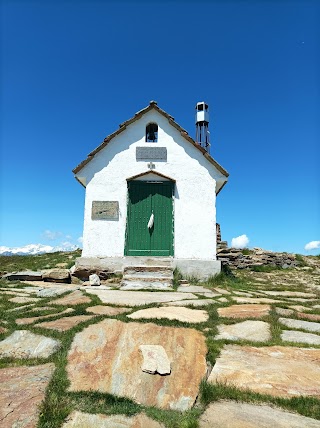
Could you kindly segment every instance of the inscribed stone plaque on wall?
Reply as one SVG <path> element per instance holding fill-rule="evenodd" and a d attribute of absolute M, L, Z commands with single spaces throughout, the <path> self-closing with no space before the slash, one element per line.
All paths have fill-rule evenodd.
<path fill-rule="evenodd" d="M 119 218 L 119 202 L 117 201 L 93 201 L 92 204 L 92 214 L 91 216 L 92 220 L 118 220 Z"/>
<path fill-rule="evenodd" d="M 145 146 L 147 147 L 137 147 L 136 150 L 136 160 L 139 161 L 167 161 L 167 148 L 165 147 L 149 147 Z"/>

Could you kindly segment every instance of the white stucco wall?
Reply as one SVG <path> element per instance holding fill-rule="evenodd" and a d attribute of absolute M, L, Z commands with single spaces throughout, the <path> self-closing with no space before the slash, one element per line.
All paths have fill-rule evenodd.
<path fill-rule="evenodd" d="M 176 181 L 174 201 L 174 257 L 180 259 L 209 259 L 214 260 L 216 256 L 216 210 L 215 206 L 216 196 L 215 191 L 216 179 L 221 179 L 222 175 L 203 155 L 199 150 L 181 136 L 179 132 L 169 123 L 167 119 L 155 110 L 151 110 L 140 119 L 127 127 L 127 129 L 110 141 L 77 175 L 86 179 L 87 186 L 86 190 L 82 257 L 123 257 L 124 253 L 127 206 L 127 178 L 149 171 L 147 166 L 148 162 L 136 161 L 136 146 L 167 147 L 167 162 L 155 162 L 155 171 L 170 177 Z M 119 201 L 119 221 L 91 220 L 91 213 L 92 201 Z M 145 131 L 146 125 L 151 122 L 156 122 L 158 126 L 158 143 L 145 143 Z"/>

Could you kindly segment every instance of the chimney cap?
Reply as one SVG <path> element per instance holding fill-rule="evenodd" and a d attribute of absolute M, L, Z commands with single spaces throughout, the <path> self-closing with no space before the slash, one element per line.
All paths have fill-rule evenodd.
<path fill-rule="evenodd" d="M 197 102 L 196 107 L 195 106 L 196 110 L 200 109 L 201 110 L 208 110 L 208 108 L 209 108 L 207 103 L 203 101 L 201 102 Z"/>

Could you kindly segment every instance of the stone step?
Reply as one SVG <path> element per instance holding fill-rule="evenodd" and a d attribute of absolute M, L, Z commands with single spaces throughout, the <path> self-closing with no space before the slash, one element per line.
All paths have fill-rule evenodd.
<path fill-rule="evenodd" d="M 124 278 L 121 282 L 121 290 L 141 290 L 145 289 L 152 290 L 171 290 L 173 289 L 171 281 L 154 280 L 138 279 L 139 280 L 133 279 L 128 280 Z"/>
<path fill-rule="evenodd" d="M 123 272 L 123 278 L 121 282 L 121 290 L 142 290 L 146 289 L 151 290 L 172 290 L 173 276 L 172 259 L 168 258 L 164 258 L 134 257 L 130 258 L 126 257 L 126 265 Z"/>
<path fill-rule="evenodd" d="M 158 257 L 138 256 L 126 256 L 125 259 L 125 265 L 128 266 L 159 266 L 172 267 L 173 262 L 173 258 L 171 257 Z"/>
<path fill-rule="evenodd" d="M 172 282 L 173 278 L 173 276 L 160 276 L 152 275 L 150 272 L 150 275 L 127 275 L 127 274 L 123 276 L 123 280 L 132 281 L 148 281 L 167 282 Z"/>
<path fill-rule="evenodd" d="M 124 277 L 128 277 L 132 278 L 137 277 L 142 278 L 140 277 L 147 278 L 167 278 L 172 279 L 173 277 L 173 269 L 169 267 L 161 266 L 126 266 L 124 269 Z"/>

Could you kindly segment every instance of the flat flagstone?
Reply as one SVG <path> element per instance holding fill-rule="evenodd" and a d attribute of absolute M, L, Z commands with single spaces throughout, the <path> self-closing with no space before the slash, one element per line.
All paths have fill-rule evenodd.
<path fill-rule="evenodd" d="M 126 316 L 131 319 L 162 319 L 177 320 L 182 322 L 193 323 L 197 323 L 206 322 L 209 317 L 208 313 L 204 310 L 191 309 L 183 307 L 167 306 L 159 308 L 153 308 L 143 309 Z"/>
<path fill-rule="evenodd" d="M 228 303 L 228 299 L 224 297 L 219 298 L 215 299 L 219 302 L 224 303 Z"/>
<path fill-rule="evenodd" d="M 25 305 L 10 309 L 5 312 L 13 312 L 22 310 L 27 308 L 31 309 L 34 305 L 35 304 L 27 304 L 29 305 Z"/>
<path fill-rule="evenodd" d="M 87 428 L 91 427 L 98 428 L 164 428 L 164 426 L 156 421 L 148 417 L 143 413 L 129 417 L 122 415 L 113 415 L 93 414 L 85 413 L 77 411 L 73 411 L 68 417 L 66 421 L 62 426 L 62 428 Z"/>
<path fill-rule="evenodd" d="M 309 302 L 314 302 L 312 301 L 317 300 L 317 298 L 307 298 L 291 297 L 286 297 L 286 300 L 294 302 L 304 302 L 308 303 Z"/>
<path fill-rule="evenodd" d="M 65 317 L 52 321 L 48 321 L 35 324 L 34 326 L 49 329 L 56 330 L 62 332 L 70 329 L 82 322 L 89 320 L 95 316 L 93 315 L 79 315 L 77 316 Z"/>
<path fill-rule="evenodd" d="M 264 304 L 281 303 L 285 303 L 285 302 L 278 300 L 267 298 L 261 297 L 255 298 L 251 298 L 232 296 L 232 299 L 236 301 L 238 303 L 257 304 L 261 304 L 266 303 Z"/>
<path fill-rule="evenodd" d="M 31 297 L 26 297 L 18 296 L 8 300 L 11 302 L 16 303 L 24 303 L 35 302 L 39 301 L 39 298 Z"/>
<path fill-rule="evenodd" d="M 188 292 L 206 295 L 206 296 L 211 297 L 217 297 L 221 296 L 221 293 L 218 293 L 211 290 L 207 288 L 200 286 L 188 285 L 190 286 L 182 285 L 178 287 L 177 292 L 181 292 L 185 293 Z"/>
<path fill-rule="evenodd" d="M 4 287 L 0 287 L 0 290 L 1 292 L 6 291 L 17 292 L 21 292 L 29 294 L 29 292 L 30 294 L 29 287 L 22 288 Z"/>
<path fill-rule="evenodd" d="M 320 314 L 307 314 L 302 312 L 298 312 L 297 315 L 300 318 L 304 318 L 308 319 L 312 321 L 320 321 Z"/>
<path fill-rule="evenodd" d="M 13 358 L 46 358 L 56 351 L 60 348 L 60 341 L 41 335 L 35 334 L 27 330 L 17 330 L 5 339 L 0 342 L 0 358 L 10 357 Z"/>
<path fill-rule="evenodd" d="M 281 339 L 284 341 L 302 343 L 304 343 L 316 345 L 320 345 L 320 336 L 316 334 L 308 333 L 303 332 L 294 330 L 284 330 L 281 334 Z"/>
<path fill-rule="evenodd" d="M 46 298 L 51 297 L 55 297 L 70 291 L 70 288 L 66 287 L 61 287 L 57 288 L 45 288 L 41 289 L 36 293 L 37 297 L 44 297 Z"/>
<path fill-rule="evenodd" d="M 115 319 L 107 319 L 87 327 L 75 336 L 68 354 L 66 371 L 70 382 L 69 391 L 98 391 L 132 399 L 140 404 L 168 409 L 184 411 L 192 407 L 199 393 L 199 384 L 206 374 L 206 355 L 207 351 L 204 334 L 194 329 L 158 326 L 152 323 L 124 323 Z M 138 347 L 149 344 L 158 345 L 163 347 L 171 364 L 171 371 L 170 375 L 149 374 L 142 371 L 143 356 Z"/>
<path fill-rule="evenodd" d="M 320 305 L 319 304 L 317 304 L 311 307 L 314 309 L 320 309 Z M 309 310 L 311 310 L 311 308 L 306 308 Z"/>
<path fill-rule="evenodd" d="M 287 291 L 271 291 L 265 290 L 267 291 L 263 291 L 263 293 L 272 296 L 291 297 L 304 297 L 308 298 L 309 297 L 313 297 L 311 298 L 317 297 L 316 294 L 312 293 L 305 292 Z"/>
<path fill-rule="evenodd" d="M 181 300 L 194 299 L 198 297 L 191 293 L 167 292 L 134 291 L 108 290 L 96 290 L 88 289 L 86 293 L 97 295 L 103 303 L 118 305 L 130 306 L 131 307 L 144 305 L 154 303 L 161 303 Z"/>
<path fill-rule="evenodd" d="M 95 305 L 97 306 L 88 307 L 85 312 L 92 313 L 97 315 L 101 315 L 114 316 L 128 312 L 129 312 L 133 309 L 128 308 L 116 307 L 107 306 L 99 305 Z"/>
<path fill-rule="evenodd" d="M 229 295 L 232 294 L 228 291 L 219 287 L 215 287 L 214 290 L 219 293 L 223 295 Z"/>
<path fill-rule="evenodd" d="M 279 318 L 279 322 L 284 325 L 290 328 L 301 329 L 302 329 L 314 332 L 319 332 L 320 334 L 320 323 L 307 321 L 291 319 L 287 318 Z"/>
<path fill-rule="evenodd" d="M 212 403 L 207 408 L 200 418 L 199 423 L 199 428 L 274 428 L 320 428 L 320 421 L 311 418 L 266 405 L 244 403 L 226 400 Z"/>
<path fill-rule="evenodd" d="M 248 389 L 259 393 L 282 397 L 305 396 L 311 396 L 320 397 L 320 382 L 319 369 L 320 349 L 278 346 L 264 347 L 257 347 L 233 345 L 225 345 L 216 361 L 216 363 L 208 379 L 208 383 L 225 383 L 243 389 Z"/>
<path fill-rule="evenodd" d="M 233 294 L 239 296 L 250 297 L 254 296 L 251 293 L 239 291 L 233 291 Z"/>
<path fill-rule="evenodd" d="M 23 293 L 19 291 L 1 291 L 0 294 L 3 295 L 15 296 L 18 297 L 16 296 L 23 297 L 29 297 L 29 295 L 25 293 Z"/>
<path fill-rule="evenodd" d="M 24 287 L 22 290 L 27 293 L 32 294 L 36 293 L 41 290 L 41 288 L 34 286 L 27 286 L 29 287 Z"/>
<path fill-rule="evenodd" d="M 220 308 L 218 309 L 218 313 L 220 317 L 236 318 L 260 318 L 269 314 L 271 309 L 270 305 L 250 304 L 245 304 L 243 305 L 233 305 L 228 307 Z"/>
<path fill-rule="evenodd" d="M 293 309 L 300 312 L 310 311 L 314 309 L 313 308 L 300 305 L 290 305 L 289 308 Z"/>
<path fill-rule="evenodd" d="M 163 306 L 190 306 L 188 305 L 195 307 L 202 306 L 206 306 L 212 304 L 217 304 L 217 302 L 215 300 L 211 299 L 197 299 L 195 300 L 181 300 L 173 302 L 164 303 Z"/>
<path fill-rule="evenodd" d="M 38 408 L 45 397 L 45 391 L 47 387 L 55 368 L 54 364 L 49 363 L 41 365 L 24 367 L 24 366 L 9 367 L 0 369 L 0 419 L 2 428 L 33 428 L 37 426 L 40 409 Z"/>
<path fill-rule="evenodd" d="M 52 310 L 50 311 L 55 311 L 58 309 L 53 307 L 43 306 L 44 307 L 40 306 L 42 307 L 35 307 L 31 308 L 29 312 L 45 311 Z"/>
<path fill-rule="evenodd" d="M 25 325 L 32 324 L 32 323 L 41 319 L 51 318 L 55 316 L 58 316 L 69 313 L 74 312 L 74 309 L 69 308 L 64 311 L 63 312 L 50 314 L 36 317 L 29 317 L 17 319 L 15 321 L 17 325 Z"/>
<path fill-rule="evenodd" d="M 294 314 L 295 313 L 294 310 L 290 309 L 286 309 L 278 307 L 276 307 L 275 310 L 278 315 L 286 316 L 290 316 Z"/>
<path fill-rule="evenodd" d="M 20 271 L 22 272 L 17 272 L 9 273 L 3 276 L 2 278 L 9 280 L 27 280 L 31 281 L 38 280 L 42 278 L 42 274 L 41 272 L 29 271 Z"/>
<path fill-rule="evenodd" d="M 39 290 L 44 288 L 48 289 L 55 288 L 53 289 L 62 288 L 66 288 L 70 291 L 79 289 L 79 285 L 75 284 L 68 284 L 64 282 L 58 283 L 60 282 L 56 282 L 36 281 L 32 281 L 32 283 L 33 287 L 30 287 L 30 283 L 31 282 L 24 281 L 20 281 L 23 283 L 29 286 L 28 288 L 31 290 L 31 288 L 38 289 L 38 292 Z"/>
<path fill-rule="evenodd" d="M 270 327 L 268 323 L 261 321 L 248 321 L 250 320 L 238 323 L 229 325 L 218 325 L 218 335 L 214 337 L 216 340 L 223 339 L 235 341 L 238 340 L 247 340 L 261 342 L 267 341 L 271 338 Z"/>
<path fill-rule="evenodd" d="M 66 296 L 52 301 L 47 304 L 54 305 L 66 305 L 64 306 L 83 304 L 90 303 L 91 299 L 87 296 L 83 295 L 82 291 L 77 290 L 72 292 Z"/>

